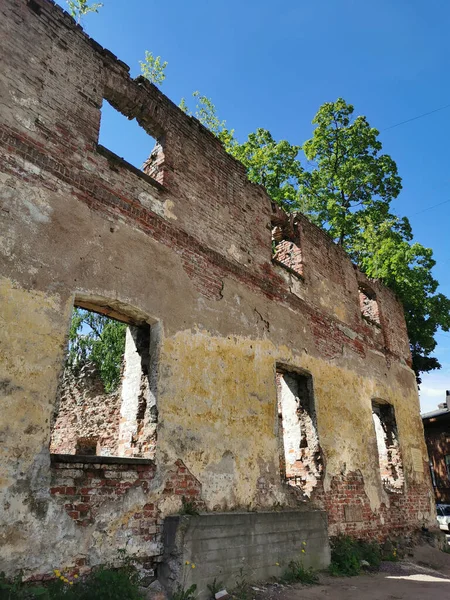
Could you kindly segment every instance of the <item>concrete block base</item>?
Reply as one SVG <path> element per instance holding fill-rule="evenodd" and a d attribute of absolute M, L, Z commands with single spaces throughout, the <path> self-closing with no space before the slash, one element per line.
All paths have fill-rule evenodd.
<path fill-rule="evenodd" d="M 215 513 L 192 516 L 170 516 L 165 519 L 163 539 L 164 547 L 164 558 L 159 570 L 159 579 L 170 593 L 179 584 L 187 588 L 193 583 L 197 584 L 197 594 L 200 599 L 208 597 L 207 585 L 215 579 L 223 584 L 229 591 L 236 587 L 237 581 L 244 579 L 249 582 L 263 582 L 275 577 L 280 577 L 290 561 L 301 560 L 305 566 L 319 570 L 328 567 L 330 559 L 326 512 L 318 510 L 248 513 Z"/>

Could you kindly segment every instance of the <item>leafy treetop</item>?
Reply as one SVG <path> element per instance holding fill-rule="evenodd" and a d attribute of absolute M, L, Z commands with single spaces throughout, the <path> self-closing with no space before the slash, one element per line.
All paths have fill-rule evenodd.
<path fill-rule="evenodd" d="M 125 337 L 127 325 L 100 314 L 76 307 L 73 312 L 69 336 L 69 346 L 66 367 L 75 374 L 79 373 L 82 367 L 91 361 L 96 367 L 102 380 L 107 393 L 116 390 L 120 383 L 122 362 L 125 349 Z"/>
<path fill-rule="evenodd" d="M 378 138 L 379 131 L 371 127 L 364 116 L 353 117 L 354 107 L 340 98 L 335 102 L 327 102 L 321 106 L 313 121 L 316 126 L 312 138 L 304 143 L 303 148 L 306 157 L 314 167 L 309 171 L 304 173 L 300 191 L 307 207 L 308 214 L 322 227 L 326 228 L 336 242 L 343 245 L 347 238 L 351 238 L 363 227 L 374 218 L 384 220 L 388 211 L 390 202 L 398 196 L 402 187 L 396 164 L 389 155 L 381 154 L 382 145 Z"/>
<path fill-rule="evenodd" d="M 87 0 L 67 0 L 68 5 L 70 14 L 77 20 L 77 23 L 80 23 L 82 17 L 91 12 L 98 13 L 98 10 L 103 7 L 103 3 L 96 3 L 89 5 Z"/>
<path fill-rule="evenodd" d="M 161 85 L 166 77 L 165 72 L 168 62 L 166 61 L 162 61 L 160 56 L 155 57 L 152 53 L 146 50 L 145 55 L 144 61 L 139 61 L 140 63 L 142 76 L 155 85 Z"/>

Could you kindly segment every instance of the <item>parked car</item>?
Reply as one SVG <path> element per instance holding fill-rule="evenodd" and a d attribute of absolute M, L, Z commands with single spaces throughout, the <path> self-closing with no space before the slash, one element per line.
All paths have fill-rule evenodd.
<path fill-rule="evenodd" d="M 437 514 L 437 518 L 439 525 L 440 529 L 446 532 L 450 532 L 450 504 L 439 504 L 436 506 Z"/>

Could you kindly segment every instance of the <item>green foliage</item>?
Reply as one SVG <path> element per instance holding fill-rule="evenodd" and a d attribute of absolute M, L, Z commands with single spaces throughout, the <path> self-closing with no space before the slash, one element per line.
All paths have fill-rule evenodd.
<path fill-rule="evenodd" d="M 178 584 L 175 590 L 171 596 L 171 600 L 194 600 L 196 596 L 195 591 L 196 593 L 197 585 L 193 584 L 187 589 L 182 585 Z"/>
<path fill-rule="evenodd" d="M 126 325 L 102 315 L 76 307 L 73 312 L 69 336 L 69 347 L 66 366 L 75 374 L 79 373 L 80 369 L 89 362 L 93 362 L 97 368 L 105 387 L 105 391 L 109 393 L 117 389 L 120 382 L 122 362 L 125 348 Z"/>
<path fill-rule="evenodd" d="M 379 545 L 375 542 L 369 542 L 355 539 L 345 535 L 340 535 L 331 539 L 331 563 L 329 569 L 330 573 L 335 576 L 351 576 L 358 575 L 361 571 L 361 561 L 367 561 L 371 567 L 378 568 L 381 561 L 381 553 Z"/>
<path fill-rule="evenodd" d="M 211 600 L 215 600 L 215 594 L 222 590 L 223 590 L 224 586 L 222 581 L 218 581 L 215 577 L 213 581 L 211 584 L 207 584 L 207 588 L 210 594 L 210 596 Z"/>
<path fill-rule="evenodd" d="M 50 598 L 48 590 L 41 586 L 23 583 L 22 580 L 22 574 L 20 574 L 12 580 L 7 579 L 4 572 L 0 572 L 0 600 L 25 600 L 39 598 L 43 600 L 47 600 Z"/>
<path fill-rule="evenodd" d="M 190 110 L 185 98 L 181 99 L 179 106 L 185 113 L 196 118 L 220 140 L 229 153 L 237 143 L 234 137 L 234 130 L 228 130 L 226 127 L 226 121 L 219 119 L 216 108 L 211 99 L 203 95 L 198 91 L 194 91 L 192 95 L 196 100 L 196 104 L 194 112 Z"/>
<path fill-rule="evenodd" d="M 125 598 L 128 600 L 141 600 L 142 596 L 139 591 L 137 573 L 135 572 L 131 573 L 128 568 L 120 569 L 100 568 L 96 570 L 84 581 L 71 587 L 68 594 L 63 595 L 66 600 L 89 600 L 93 598 L 97 600 L 122 600 Z M 72 597 L 69 593 L 72 592 Z"/>
<path fill-rule="evenodd" d="M 371 127 L 364 116 L 353 117 L 354 107 L 340 98 L 335 102 L 329 102 L 322 105 L 312 122 L 316 125 L 312 138 L 304 143 L 303 148 L 306 157 L 314 167 L 304 174 L 301 191 L 310 215 L 318 225 L 327 229 L 329 233 L 339 244 L 344 245 L 345 241 L 355 235 L 375 213 L 385 214 L 391 200 L 397 197 L 401 189 L 401 180 L 398 175 L 396 164 L 389 155 L 381 154 L 382 144 L 377 138 L 379 132 Z"/>
<path fill-rule="evenodd" d="M 268 130 L 259 128 L 255 133 L 251 133 L 243 144 L 236 143 L 227 150 L 246 167 L 250 181 L 263 185 L 271 198 L 288 212 L 298 209 L 301 203 L 299 192 L 299 183 L 304 174 L 298 157 L 300 146 L 292 145 L 286 140 L 276 141 Z"/>
<path fill-rule="evenodd" d="M 191 500 L 188 500 L 183 494 L 182 499 L 182 508 L 180 512 L 180 514 L 194 516 L 199 514 L 199 513 L 196 507 L 195 501 Z"/>
<path fill-rule="evenodd" d="M 238 600 L 250 600 L 251 595 L 250 594 L 250 588 L 245 571 L 242 566 L 239 571 L 239 574 L 237 578 L 235 583 L 236 583 L 235 587 L 232 592 L 232 597 Z"/>
<path fill-rule="evenodd" d="M 360 574 L 361 568 L 359 554 L 357 549 L 356 540 L 347 536 L 339 536 L 331 540 L 331 561 L 329 569 L 331 574 L 335 576 L 352 576 Z"/>
<path fill-rule="evenodd" d="M 301 560 L 294 560 L 289 562 L 288 566 L 282 575 L 281 580 L 285 583 L 291 584 L 299 582 L 305 584 L 314 584 L 318 583 L 318 576 L 316 572 L 311 568 L 306 568 L 303 564 Z"/>
<path fill-rule="evenodd" d="M 156 57 L 150 52 L 145 50 L 145 56 L 144 61 L 139 61 L 141 69 L 142 76 L 149 80 L 149 81 L 155 85 L 161 85 L 166 78 L 165 71 L 168 64 L 167 61 L 162 62 L 160 55 Z"/>
<path fill-rule="evenodd" d="M 368 562 L 371 567 L 377 568 L 380 566 L 382 558 L 380 545 L 374 541 L 373 542 L 358 540 L 358 547 L 360 560 L 364 560 Z"/>
<path fill-rule="evenodd" d="M 439 327 L 448 332 L 450 328 L 450 299 L 437 291 L 438 281 L 432 276 L 432 269 L 435 265 L 432 250 L 412 241 L 411 229 L 408 220 L 389 215 L 382 223 L 370 223 L 353 244 L 353 253 L 361 268 L 370 278 L 379 278 L 396 293 L 403 304 L 410 343 L 414 369 L 417 375 L 421 372 L 439 368 L 439 363 L 436 358 L 429 356 L 436 347 L 435 335 Z"/>
<path fill-rule="evenodd" d="M 77 23 L 80 23 L 82 17 L 91 12 L 98 13 L 98 10 L 103 7 L 103 3 L 95 3 L 88 6 L 88 0 L 66 0 L 69 7 L 69 11 L 72 17 L 74 17 L 77 21 Z"/>
<path fill-rule="evenodd" d="M 403 304 L 415 372 L 420 383 L 419 372 L 440 368 L 437 359 L 430 356 L 436 346 L 435 335 L 439 328 L 448 331 L 450 327 L 450 300 L 437 292 L 438 283 L 432 276 L 433 261 L 431 249 L 413 242 L 411 227 L 407 218 L 400 218 L 390 213 L 390 202 L 397 197 L 402 187 L 396 165 L 390 156 L 381 153 L 382 146 L 376 129 L 372 129 L 364 116 L 353 118 L 354 108 L 342 99 L 321 106 L 313 121 L 317 125 L 312 138 L 303 145 L 306 158 L 314 163 L 312 169 L 304 174 L 300 190 L 305 210 L 310 218 L 328 231 L 335 241 L 342 245 L 361 269 L 371 278 L 378 278 L 395 292 Z"/>
<path fill-rule="evenodd" d="M 143 600 L 139 590 L 139 578 L 136 570 L 128 565 L 126 565 L 118 569 L 103 567 L 96 569 L 85 578 L 73 581 L 69 584 L 60 579 L 45 586 L 37 586 L 22 582 L 22 576 L 18 577 L 11 582 L 7 581 L 4 574 L 0 574 L 0 600 L 31 600 L 37 598 L 41 600 L 114 600 Z"/>

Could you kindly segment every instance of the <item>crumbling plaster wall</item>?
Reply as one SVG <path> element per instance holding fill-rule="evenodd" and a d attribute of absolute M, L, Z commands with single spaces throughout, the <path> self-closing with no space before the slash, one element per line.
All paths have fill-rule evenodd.
<path fill-rule="evenodd" d="M 381 328 L 375 328 L 361 318 L 357 288 L 363 277 L 327 235 L 301 217 L 299 226 L 304 266 L 303 281 L 271 262 L 271 204 L 263 189 L 248 183 L 243 167 L 223 152 L 217 140 L 193 119 L 188 117 L 151 85 L 131 80 L 125 65 L 88 39 L 66 14 L 46 0 L 8 0 L 1 6 L 0 37 L 2 55 L 1 100 L 4 107 L 1 134 L 1 277 L 0 282 L 1 388 L 5 397 L 0 423 L 3 472 L 0 481 L 0 569 L 42 573 L 82 555 L 89 565 L 112 558 L 124 542 L 123 529 L 126 516 L 137 512 L 142 503 L 157 502 L 161 517 L 180 508 L 180 495 L 162 494 L 176 462 L 181 459 L 201 487 L 202 499 L 207 510 L 296 504 L 295 496 L 282 484 L 279 468 L 275 369 L 278 362 L 308 371 L 313 377 L 319 439 L 324 461 L 323 488 L 311 500 L 328 508 L 335 502 L 333 482 L 355 472 L 363 477 L 363 498 L 354 493 L 355 503 L 365 502 L 374 518 L 357 526 L 362 531 L 388 532 L 394 522 L 406 531 L 434 521 L 417 393 L 402 311 L 393 294 L 374 282 L 380 309 Z M 118 500 L 104 503 L 100 525 L 78 526 L 50 493 L 49 442 L 51 419 L 74 299 L 80 295 L 112 305 L 160 327 L 157 385 L 158 438 L 155 475 L 145 490 L 133 487 Z M 164 158 L 159 185 L 96 147 L 102 95 L 133 114 L 162 142 Z M 382 488 L 377 462 L 371 410 L 371 398 L 383 398 L 394 404 L 404 465 L 406 514 L 404 505 L 393 509 L 391 496 Z M 332 533 L 347 526 L 341 518 L 330 520 Z"/>

